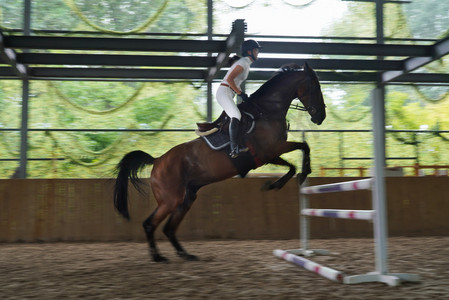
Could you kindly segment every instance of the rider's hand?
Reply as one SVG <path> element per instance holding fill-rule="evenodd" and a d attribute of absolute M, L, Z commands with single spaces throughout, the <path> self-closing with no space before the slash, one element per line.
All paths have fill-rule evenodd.
<path fill-rule="evenodd" d="M 249 100 L 249 97 L 246 93 L 242 92 L 238 95 L 242 98 L 242 100 L 245 102 Z"/>

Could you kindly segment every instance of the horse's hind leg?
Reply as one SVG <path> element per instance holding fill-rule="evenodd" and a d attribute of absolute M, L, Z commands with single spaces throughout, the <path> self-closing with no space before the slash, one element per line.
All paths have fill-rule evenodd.
<path fill-rule="evenodd" d="M 163 212 L 157 207 L 153 212 L 143 223 L 143 227 L 146 234 L 147 239 L 149 246 L 150 254 L 155 262 L 165 262 L 169 260 L 161 255 L 158 250 L 154 237 L 154 233 L 161 221 L 165 218 L 167 214 L 163 215 Z M 162 217 L 160 216 L 162 212 Z"/>
<path fill-rule="evenodd" d="M 187 188 L 183 203 L 179 205 L 169 218 L 163 230 L 164 233 L 168 238 L 175 249 L 178 256 L 187 260 L 199 260 L 196 256 L 189 254 L 180 244 L 176 236 L 176 232 L 180 224 L 184 217 L 191 207 L 196 197 L 197 188 Z"/>

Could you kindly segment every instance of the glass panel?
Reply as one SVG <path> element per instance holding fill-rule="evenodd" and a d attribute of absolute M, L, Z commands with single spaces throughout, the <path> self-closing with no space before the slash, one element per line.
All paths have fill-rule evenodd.
<path fill-rule="evenodd" d="M 22 29 L 23 27 L 24 1 L 16 1 L 0 0 L 0 27 L 2 30 L 15 29 Z"/>
<path fill-rule="evenodd" d="M 338 0 L 295 0 L 261 1 L 242 1 L 222 0 L 220 1 L 214 1 L 214 32 L 224 34 L 228 32 L 232 23 L 236 19 L 245 19 L 248 25 L 248 30 L 247 35 L 275 35 L 298 36 L 326 36 L 335 35 L 335 32 L 331 29 L 336 23 L 340 23 L 348 19 L 347 15 L 357 13 L 366 7 L 373 7 L 373 4 L 359 3 L 350 3 Z M 344 32 L 338 34 L 342 36 L 354 36 L 355 26 L 351 26 Z M 372 13 L 366 15 L 366 10 L 362 10 L 365 13 L 364 24 L 373 24 L 372 19 Z M 371 30 L 371 34 L 376 31 Z"/>
<path fill-rule="evenodd" d="M 0 83 L 0 174 L 0 178 L 8 178 L 13 176 L 18 166 L 18 160 L 20 153 L 20 134 L 18 130 L 20 127 L 22 100 L 22 90 L 21 81 L 15 80 L 1 80 Z"/>
<path fill-rule="evenodd" d="M 207 21 L 207 6 L 205 1 L 193 1 L 185 0 L 179 1 L 157 0 L 102 0 L 98 1 L 82 0 L 50 1 L 42 0 L 35 0 L 33 4 L 32 29 L 37 30 L 60 30 L 83 31 L 94 31 L 111 34 L 155 33 L 206 33 Z"/>

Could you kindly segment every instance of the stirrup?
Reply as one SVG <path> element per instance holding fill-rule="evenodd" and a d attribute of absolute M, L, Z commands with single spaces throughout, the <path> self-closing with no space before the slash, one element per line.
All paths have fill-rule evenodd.
<path fill-rule="evenodd" d="M 236 148 L 231 150 L 230 154 L 229 154 L 231 158 L 237 158 L 240 154 L 248 151 L 249 150 L 248 147 L 244 147 L 240 148 L 241 147 L 236 147 Z"/>

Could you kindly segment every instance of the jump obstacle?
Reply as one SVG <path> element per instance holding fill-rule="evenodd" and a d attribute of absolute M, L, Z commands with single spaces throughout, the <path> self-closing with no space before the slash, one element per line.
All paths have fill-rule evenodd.
<path fill-rule="evenodd" d="M 313 209 L 309 208 L 309 195 L 324 193 L 361 190 L 371 189 L 375 183 L 373 178 L 359 180 L 300 188 L 300 233 L 301 249 L 283 250 L 276 249 L 272 253 L 277 257 L 316 273 L 330 280 L 347 284 L 353 284 L 367 282 L 380 282 L 388 284 L 390 286 L 397 286 L 403 281 L 419 282 L 419 276 L 414 274 L 396 273 L 388 273 L 387 266 L 386 227 L 386 214 L 383 209 L 377 210 L 374 208 L 385 207 L 376 202 L 377 197 L 373 197 L 373 210 L 349 210 L 327 209 Z M 309 249 L 308 244 L 310 233 L 310 222 L 309 218 L 314 216 L 363 220 L 368 220 L 373 222 L 375 242 L 376 246 L 375 249 L 376 271 L 365 274 L 347 276 L 342 272 L 323 266 L 298 255 L 308 256 L 329 254 L 329 250 L 319 249 Z"/>

